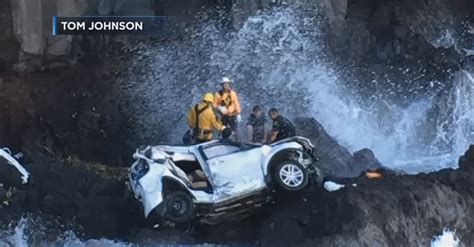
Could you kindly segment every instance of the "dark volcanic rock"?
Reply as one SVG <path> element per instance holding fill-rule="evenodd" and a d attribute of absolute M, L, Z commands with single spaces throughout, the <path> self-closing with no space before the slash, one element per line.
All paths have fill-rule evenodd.
<path fill-rule="evenodd" d="M 329 174 L 340 176 L 356 176 L 360 174 L 360 172 L 370 168 L 377 168 L 382 166 L 370 149 L 363 149 L 354 153 L 354 157 L 345 147 L 341 145 L 325 131 L 324 127 L 315 118 L 297 118 L 295 122 L 298 131 L 298 135 L 304 136 L 310 139 L 317 149 L 317 153 L 321 158 L 319 165 Z"/>
<path fill-rule="evenodd" d="M 37 72 L 24 77 L 10 77 L 0 78 L 0 147 L 6 146 L 17 149 L 34 149 L 40 146 L 58 155 L 76 155 L 87 161 L 100 161 L 112 164 L 120 164 L 124 153 L 128 155 L 132 149 L 126 149 L 124 120 L 120 112 L 118 101 L 121 100 L 111 88 L 110 76 L 107 77 L 107 69 L 98 65 L 86 66 L 78 65 L 73 68 L 58 72 Z"/>
<path fill-rule="evenodd" d="M 445 226 L 455 230 L 464 246 L 471 246 L 474 242 L 473 234 L 474 200 L 474 169 L 474 144 L 461 159 L 462 168 L 457 170 L 448 169 L 429 174 L 409 175 L 384 174 L 384 178 L 377 180 L 372 180 L 362 177 L 352 180 L 358 187 L 351 187 L 332 193 L 324 192 L 318 193 L 308 192 L 300 196 L 307 199 L 303 203 L 299 197 L 287 197 L 280 201 L 271 217 L 264 222 L 261 228 L 263 245 L 270 246 L 381 246 L 427 246 L 433 235 L 438 235 Z M 301 220 L 305 220 L 308 224 L 301 225 Z"/>
<path fill-rule="evenodd" d="M 369 169 L 379 168 L 383 166 L 382 165 L 377 159 L 374 154 L 372 150 L 365 148 L 354 153 L 353 156 L 353 166 L 357 169 L 361 171 L 363 171 Z"/>
<path fill-rule="evenodd" d="M 469 171 L 470 170 L 474 169 L 474 145 L 471 145 L 464 155 L 460 157 L 459 161 L 459 165 L 460 169 Z"/>
<path fill-rule="evenodd" d="M 10 206 L 0 209 L 0 221 L 9 221 L 13 215 L 26 211 L 34 212 L 41 211 L 67 219 L 73 220 L 83 226 L 85 232 L 92 236 L 105 236 L 124 239 L 154 239 L 158 241 L 169 240 L 191 242 L 234 243 L 243 241 L 264 246 L 411 246 L 427 246 L 433 235 L 437 235 L 446 227 L 454 229 L 465 246 L 471 246 L 474 242 L 474 144 L 460 160 L 460 170 L 446 169 L 435 173 L 414 175 L 400 175 L 390 172 L 384 172 L 382 178 L 371 180 L 364 176 L 345 179 L 346 188 L 335 192 L 328 192 L 319 188 L 311 188 L 301 193 L 278 193 L 275 198 L 276 204 L 258 211 L 258 214 L 237 223 L 232 222 L 217 226 L 197 226 L 191 234 L 185 236 L 183 231 L 151 230 L 144 224 L 140 208 L 137 202 L 126 196 L 124 168 L 111 168 L 97 164 L 86 163 L 71 159 L 67 160 L 57 159 L 41 152 L 30 153 L 26 167 L 34 175 L 31 184 L 20 185 L 11 178 L 17 175 L 15 171 L 0 163 L 0 181 L 5 181 L 7 190 L 12 186 L 16 187 L 10 199 Z M 373 158 L 367 150 L 356 155 L 369 160 Z"/>
<path fill-rule="evenodd" d="M 320 164 L 323 168 L 332 173 L 336 173 L 342 176 L 348 175 L 352 170 L 351 166 L 352 156 L 348 150 L 342 146 L 332 137 L 327 133 L 322 125 L 318 121 L 313 118 L 298 118 L 294 120 L 298 131 L 298 133 L 296 134 L 304 136 L 310 139 L 317 149 L 317 153 L 321 158 Z"/>
<path fill-rule="evenodd" d="M 20 176 L 14 168 L 0 161 L 0 178 L 6 189 L 12 192 L 7 198 L 0 198 L 3 202 L 8 200 L 8 205 L 0 208 L 0 221 L 8 222 L 16 215 L 20 215 L 24 212 L 43 213 L 55 216 L 61 216 L 64 221 L 73 221 L 83 227 L 86 234 L 96 237 L 105 236 L 113 237 L 125 233 L 135 224 L 139 224 L 142 219 L 142 214 L 139 204 L 128 196 L 125 181 L 127 177 L 125 168 L 114 168 L 92 163 L 87 163 L 72 159 L 65 160 L 54 158 L 46 152 L 31 152 L 29 156 L 29 162 L 24 166 L 31 174 L 30 182 L 25 185 L 20 185 Z"/>

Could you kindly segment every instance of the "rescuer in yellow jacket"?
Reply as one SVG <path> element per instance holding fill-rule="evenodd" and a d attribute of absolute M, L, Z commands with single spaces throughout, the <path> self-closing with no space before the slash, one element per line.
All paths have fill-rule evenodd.
<path fill-rule="evenodd" d="M 239 99 L 237 94 L 231 87 L 231 81 L 228 77 L 224 77 L 221 82 L 222 89 L 217 93 L 215 95 L 214 103 L 217 108 L 222 116 L 222 123 L 226 126 L 230 127 L 230 128 L 236 135 L 238 128 L 238 124 L 241 120 L 241 115 L 240 117 L 241 109 Z"/>
<path fill-rule="evenodd" d="M 214 113 L 213 107 L 214 97 L 212 93 L 206 93 L 203 97 L 202 101 L 192 107 L 188 113 L 188 124 L 192 132 L 192 137 L 195 142 L 200 143 L 212 140 L 213 136 L 213 130 L 224 131 L 226 128 L 216 116 Z"/>

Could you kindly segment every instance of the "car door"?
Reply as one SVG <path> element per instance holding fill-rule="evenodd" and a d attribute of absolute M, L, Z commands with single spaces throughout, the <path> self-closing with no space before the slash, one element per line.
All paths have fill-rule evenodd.
<path fill-rule="evenodd" d="M 218 143 L 214 145 L 203 148 L 203 151 L 206 157 L 208 166 L 210 170 L 211 179 L 214 186 L 214 200 L 217 202 L 235 197 L 240 196 L 260 190 L 265 187 L 264 177 L 261 166 L 262 159 L 263 157 L 261 149 L 259 147 L 248 150 L 243 150 L 237 145 Z"/>

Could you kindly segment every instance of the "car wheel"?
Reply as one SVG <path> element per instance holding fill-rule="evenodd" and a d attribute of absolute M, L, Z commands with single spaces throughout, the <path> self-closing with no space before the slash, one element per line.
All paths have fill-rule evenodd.
<path fill-rule="evenodd" d="M 286 190 L 291 191 L 295 191 L 303 189 L 308 183 L 308 174 L 306 170 L 302 165 L 295 161 L 283 161 L 277 165 L 274 174 L 274 179 L 280 187 Z"/>
<path fill-rule="evenodd" d="M 177 191 L 169 194 L 165 196 L 165 209 L 164 218 L 173 222 L 177 223 L 181 223 L 188 222 L 192 218 L 194 211 L 194 204 L 192 199 L 190 195 L 186 193 L 181 191 Z"/>

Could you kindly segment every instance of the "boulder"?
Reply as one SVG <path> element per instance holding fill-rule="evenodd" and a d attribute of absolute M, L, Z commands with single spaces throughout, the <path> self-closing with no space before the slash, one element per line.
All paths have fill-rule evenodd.
<path fill-rule="evenodd" d="M 474 167 L 474 145 L 470 145 L 469 149 L 466 151 L 464 155 L 459 158 L 459 166 L 461 170 L 472 170 Z"/>
<path fill-rule="evenodd" d="M 297 134 L 309 138 L 315 146 L 318 154 L 321 158 L 320 164 L 326 171 L 344 176 L 349 174 L 352 169 L 350 168 L 353 157 L 349 151 L 341 145 L 325 131 L 324 127 L 314 118 L 296 118 L 295 123 L 297 130 Z"/>
<path fill-rule="evenodd" d="M 382 167 L 382 165 L 377 159 L 374 154 L 372 150 L 365 148 L 363 149 L 358 151 L 353 154 L 353 169 L 357 171 L 364 171 L 369 169 L 373 169 Z"/>
<path fill-rule="evenodd" d="M 359 175 L 361 171 L 363 171 L 369 168 L 374 168 L 382 166 L 375 156 L 372 151 L 368 149 L 364 149 L 357 152 L 353 155 L 344 147 L 337 142 L 337 140 L 330 136 L 319 122 L 313 118 L 304 118 L 300 117 L 295 119 L 295 124 L 297 128 L 297 134 L 309 138 L 315 146 L 317 150 L 317 155 L 321 157 L 319 164 L 328 175 L 345 176 L 353 177 Z"/>

